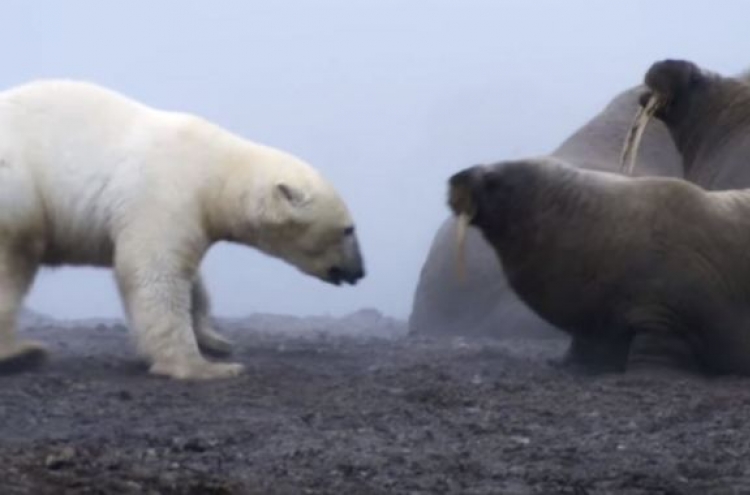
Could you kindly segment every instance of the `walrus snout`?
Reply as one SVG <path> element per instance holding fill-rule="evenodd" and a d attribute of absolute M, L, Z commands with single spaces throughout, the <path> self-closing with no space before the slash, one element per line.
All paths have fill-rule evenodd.
<path fill-rule="evenodd" d="M 641 108 L 645 108 L 648 104 L 651 99 L 655 96 L 654 92 L 647 90 L 640 94 L 639 98 L 638 99 L 638 103 Z"/>
<path fill-rule="evenodd" d="M 476 165 L 465 169 L 453 175 L 449 178 L 448 204 L 454 215 L 459 216 L 465 215 L 470 219 L 475 216 L 477 204 L 475 194 L 476 188 L 480 181 L 484 173 L 484 167 L 480 165 Z"/>
<path fill-rule="evenodd" d="M 661 119 L 665 118 L 667 112 L 668 112 L 672 98 L 656 91 L 646 90 L 638 97 L 639 111 L 647 111 L 649 118 L 652 116 Z"/>

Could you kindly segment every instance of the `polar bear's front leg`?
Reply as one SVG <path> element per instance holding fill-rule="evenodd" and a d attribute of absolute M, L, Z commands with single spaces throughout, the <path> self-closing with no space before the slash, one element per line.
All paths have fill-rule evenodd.
<path fill-rule="evenodd" d="M 193 330 L 191 308 L 192 274 L 187 274 L 184 268 L 180 269 L 175 262 L 179 257 L 171 257 L 162 250 L 155 258 L 143 257 L 144 251 L 139 250 L 134 257 L 126 248 L 118 251 L 115 266 L 117 278 L 131 325 L 135 334 L 138 350 L 151 361 L 150 373 L 181 379 L 212 379 L 236 376 L 243 370 L 242 365 L 234 363 L 216 363 L 208 361 L 201 355 Z"/>
<path fill-rule="evenodd" d="M 16 332 L 16 325 L 18 314 L 25 296 L 32 282 L 38 266 L 38 260 L 31 248 L 19 250 L 17 246 L 12 247 L 4 246 L 0 248 L 0 372 L 12 372 L 36 366 L 46 358 L 46 347 L 42 344 L 35 341 L 28 341 L 18 340 Z"/>
<path fill-rule="evenodd" d="M 191 297 L 193 329 L 199 346 L 201 350 L 209 354 L 220 356 L 225 356 L 231 354 L 232 350 L 232 343 L 213 328 L 210 311 L 210 299 L 201 277 L 198 275 L 195 279 L 192 285 Z"/>

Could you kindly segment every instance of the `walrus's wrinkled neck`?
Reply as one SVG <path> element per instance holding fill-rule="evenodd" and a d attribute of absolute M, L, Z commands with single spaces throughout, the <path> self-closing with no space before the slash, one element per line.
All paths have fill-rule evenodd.
<path fill-rule="evenodd" d="M 610 202 L 617 199 L 613 191 L 620 189 L 625 179 L 613 174 L 580 171 L 570 167 L 551 166 L 545 170 L 539 169 L 530 187 L 518 188 L 511 193 L 503 203 L 508 209 L 505 215 L 506 227 L 495 231 L 487 228 L 483 231 L 500 259 L 509 283 L 516 293 L 526 304 L 549 322 L 563 329 L 569 329 L 580 323 L 575 320 L 576 311 L 571 311 L 571 301 L 559 295 L 574 287 L 584 293 L 597 282 L 612 257 L 618 257 L 617 238 L 612 234 L 620 231 L 623 225 L 617 225 L 619 208 L 613 208 Z M 608 322 L 599 321 L 599 312 L 591 310 L 596 314 L 587 322 L 597 329 Z M 591 305 L 596 298 L 590 300 L 577 300 L 573 303 L 579 308 Z"/>
<path fill-rule="evenodd" d="M 498 230 L 499 235 L 495 240 L 500 248 L 501 258 L 504 264 L 522 267 L 528 262 L 533 263 L 533 258 L 539 253 L 550 249 L 576 233 L 571 231 L 576 229 L 580 218 L 589 219 L 598 216 L 602 208 L 602 200 L 596 192 L 584 184 L 589 179 L 575 169 L 566 167 L 556 168 L 540 175 L 533 187 L 515 190 L 507 199 L 505 217 L 505 228 Z"/>
<path fill-rule="evenodd" d="M 750 144 L 746 136 L 750 127 L 750 86 L 740 81 L 727 78 L 719 78 L 708 82 L 706 86 L 692 92 L 687 109 L 673 122 L 666 121 L 678 150 L 682 154 L 685 176 L 688 180 L 708 188 L 717 188 L 721 187 L 719 174 L 723 168 L 721 164 L 726 158 L 729 152 L 733 153 L 737 151 L 736 140 L 746 140 Z"/>

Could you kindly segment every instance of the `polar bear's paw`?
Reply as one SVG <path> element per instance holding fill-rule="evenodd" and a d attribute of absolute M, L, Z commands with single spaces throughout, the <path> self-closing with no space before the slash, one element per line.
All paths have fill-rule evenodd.
<path fill-rule="evenodd" d="M 46 346 L 39 342 L 33 341 L 23 341 L 15 343 L 10 349 L 0 349 L 0 374 L 13 373 L 36 368 L 40 366 L 47 359 L 47 350 Z"/>
<path fill-rule="evenodd" d="M 202 351 L 209 355 L 220 357 L 228 356 L 232 353 L 233 345 L 231 341 L 216 331 L 208 327 L 205 327 L 195 331 L 197 341 L 199 346 Z"/>
<path fill-rule="evenodd" d="M 175 362 L 167 361 L 154 363 L 150 369 L 150 373 L 155 375 L 164 376 L 180 380 L 212 380 L 236 377 L 242 373 L 244 369 L 244 365 L 237 363 L 218 363 L 202 360 L 191 360 L 189 361 Z"/>

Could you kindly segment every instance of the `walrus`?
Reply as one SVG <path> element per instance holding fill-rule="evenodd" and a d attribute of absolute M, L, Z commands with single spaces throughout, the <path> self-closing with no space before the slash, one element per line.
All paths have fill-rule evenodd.
<path fill-rule="evenodd" d="M 457 221 L 449 215 L 439 227 L 427 252 L 415 289 L 409 321 L 410 333 L 414 335 L 483 336 L 502 337 L 513 335 L 528 337 L 565 335 L 542 319 L 516 296 L 505 277 L 504 268 L 478 230 L 472 226 L 466 230 L 466 277 L 457 277 L 455 263 L 457 247 L 455 241 Z M 574 132 L 548 155 L 579 168 L 619 172 L 623 142 L 639 106 L 639 100 L 647 86 L 640 84 L 618 94 L 594 117 Z M 750 168 L 739 162 L 714 162 L 705 173 L 700 166 L 684 171 L 682 160 L 664 123 L 654 118 L 644 132 L 638 153 L 635 173 L 639 175 L 679 177 L 711 190 L 726 190 L 750 186 Z M 746 71 L 728 80 L 744 82 L 750 81 L 750 71 Z M 504 144 L 500 140 L 498 145 L 501 150 Z M 642 80 L 643 73 L 636 76 Z"/>
<path fill-rule="evenodd" d="M 454 218 L 448 216 L 437 230 L 427 253 L 415 288 L 409 320 L 409 330 L 411 335 L 505 337 L 514 335 L 527 337 L 566 338 L 564 334 L 540 318 L 515 295 L 505 279 L 503 268 L 476 228 L 468 227 L 466 234 L 465 276 L 456 276 L 456 249 L 455 236 L 459 227 Z M 617 171 L 624 137 L 638 108 L 638 99 L 643 88 L 639 85 L 618 94 L 584 125 L 577 129 L 555 149 L 550 152 L 551 156 L 581 168 Z M 652 122 L 645 131 L 638 157 L 638 174 L 678 176 L 682 173 L 680 160 L 666 129 L 660 122 Z"/>
<path fill-rule="evenodd" d="M 639 103 L 642 108 L 652 107 L 653 117 L 666 127 L 681 158 L 681 163 L 685 176 L 697 183 L 718 187 L 745 187 L 750 175 L 750 87 L 745 80 L 723 76 L 703 68 L 688 60 L 667 59 L 652 64 L 645 74 L 644 81 L 645 88 L 639 97 Z M 640 122 L 641 129 L 649 123 L 647 119 Z M 633 151 L 634 158 L 638 152 L 637 145 Z"/>
<path fill-rule="evenodd" d="M 455 217 L 465 217 L 477 228 L 500 260 L 511 288 L 538 316 L 573 337 L 564 362 L 592 372 L 620 372 L 628 370 L 633 339 L 640 335 L 669 335 L 688 347 L 679 365 L 694 372 L 750 375 L 750 222 L 750 191 L 708 191 L 680 178 L 656 177 L 629 178 L 615 173 L 580 169 L 555 158 L 545 157 L 469 167 L 451 176 L 448 182 L 448 206 Z"/>
<path fill-rule="evenodd" d="M 667 59 L 653 63 L 644 76 L 644 90 L 639 98 L 640 109 L 630 133 L 623 150 L 622 170 L 629 175 L 634 172 L 639 147 L 638 138 L 653 117 L 655 124 L 666 127 L 679 155 L 684 177 L 712 189 L 731 189 L 733 185 L 745 185 L 750 177 L 748 158 L 750 154 L 750 141 L 747 137 L 750 124 L 750 87 L 746 78 L 726 77 L 701 67 L 689 60 Z M 646 362 L 658 360 L 685 348 L 684 343 L 673 337 L 669 340 L 663 335 L 640 337 L 631 350 L 631 356 Z"/>

